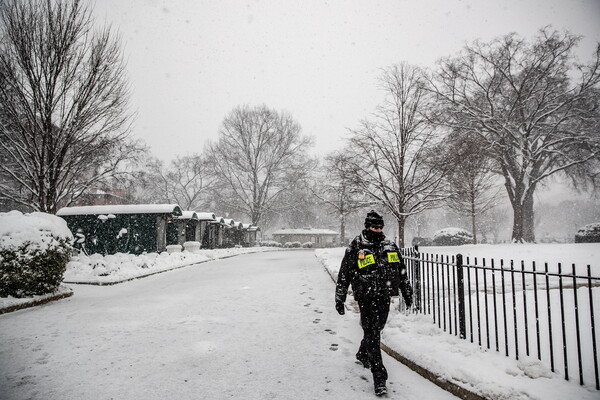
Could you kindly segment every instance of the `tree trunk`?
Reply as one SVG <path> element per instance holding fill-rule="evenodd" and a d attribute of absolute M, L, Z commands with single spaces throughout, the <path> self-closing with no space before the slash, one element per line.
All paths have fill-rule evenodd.
<path fill-rule="evenodd" d="M 534 203 L 533 194 L 527 194 L 524 201 L 523 208 L 523 241 L 530 243 L 535 243 L 534 220 Z M 533 193 L 533 190 L 532 190 L 527 193 Z"/>
<path fill-rule="evenodd" d="M 477 235 L 476 220 L 475 203 L 473 200 L 471 203 L 471 215 L 472 229 L 472 233 L 473 237 L 472 242 L 473 244 L 477 244 Z"/>
<path fill-rule="evenodd" d="M 340 222 L 340 242 L 341 246 L 346 246 L 345 233 L 346 220 L 346 216 L 345 215 L 341 215 Z"/>
<path fill-rule="evenodd" d="M 400 249 L 401 248 L 405 247 L 404 239 L 405 229 L 406 217 L 402 217 L 397 219 L 397 225 L 398 223 L 397 230 L 397 236 L 396 240 L 398 245 Z"/>
<path fill-rule="evenodd" d="M 513 201 L 513 224 L 512 241 L 520 243 L 531 243 L 535 242 L 534 223 L 534 212 L 533 208 L 534 204 L 533 194 L 534 190 L 530 189 L 526 193 L 522 202 Z"/>
<path fill-rule="evenodd" d="M 519 243 L 524 241 L 523 236 L 523 213 L 522 204 L 514 202 L 513 205 L 513 218 L 512 241 L 515 242 L 519 242 Z"/>

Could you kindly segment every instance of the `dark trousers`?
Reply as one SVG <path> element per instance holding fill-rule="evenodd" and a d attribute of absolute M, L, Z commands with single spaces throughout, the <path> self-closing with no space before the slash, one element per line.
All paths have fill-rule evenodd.
<path fill-rule="evenodd" d="M 380 334 L 384 327 L 388 317 L 390 304 L 390 296 L 378 296 L 371 297 L 358 301 L 360 311 L 361 323 L 364 334 L 357 356 L 359 358 L 366 358 L 370 363 L 373 376 L 378 378 L 387 379 L 387 371 L 383 364 L 380 346 Z"/>

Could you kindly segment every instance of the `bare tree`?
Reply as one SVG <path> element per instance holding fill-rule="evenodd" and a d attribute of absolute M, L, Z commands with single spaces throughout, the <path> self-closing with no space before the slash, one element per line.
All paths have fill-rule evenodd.
<path fill-rule="evenodd" d="M 175 202 L 187 210 L 195 210 L 205 206 L 209 191 L 213 188 L 215 179 L 208 161 L 201 155 L 195 154 L 193 155 L 178 157 L 172 161 L 168 169 L 160 179 L 165 183 L 166 190 L 166 197 Z"/>
<path fill-rule="evenodd" d="M 357 172 L 350 156 L 347 151 L 337 151 L 329 154 L 325 157 L 324 176 L 318 180 L 316 187 L 312 191 L 313 195 L 317 198 L 339 219 L 340 225 L 340 240 L 341 244 L 345 244 L 346 238 L 346 223 L 348 216 L 356 212 L 373 203 L 373 200 L 369 198 L 355 183 L 353 179 Z"/>
<path fill-rule="evenodd" d="M 444 165 L 437 163 L 435 147 L 440 138 L 425 112 L 432 108 L 430 95 L 425 86 L 426 80 L 422 71 L 417 67 L 401 64 L 386 69 L 380 79 L 381 87 L 386 94 L 384 103 L 377 108 L 373 121 L 364 121 L 361 128 L 352 132 L 349 145 L 355 170 L 355 183 L 374 200 L 384 206 L 396 219 L 398 223 L 397 239 L 400 246 L 404 245 L 405 224 L 408 217 L 438 205 L 447 197 L 439 188 L 443 183 Z"/>
<path fill-rule="evenodd" d="M 477 219 L 495 206 L 499 197 L 498 176 L 492 171 L 493 161 L 487 153 L 487 149 L 482 145 L 481 140 L 470 133 L 453 132 L 446 141 L 446 147 L 447 157 L 444 162 L 453 166 L 447 172 L 449 198 L 446 203 L 460 214 L 467 216 L 471 219 L 471 227 L 473 235 L 473 243 L 477 245 Z"/>
<path fill-rule="evenodd" d="M 135 154 L 136 145 L 127 139 L 131 117 L 127 111 L 128 99 L 128 88 L 118 40 L 109 28 L 94 32 L 90 9 L 75 0 L 38 1 L 30 0 L 5 0 L 0 6 L 0 151 L 3 161 L 0 165 L 0 190 L 2 197 L 39 211 L 55 212 L 60 205 L 68 204 L 107 177 L 116 173 L 121 162 Z"/>
<path fill-rule="evenodd" d="M 281 194 L 305 176 L 305 171 L 310 167 L 312 160 L 308 158 L 305 151 L 311 144 L 311 140 L 301 135 L 301 127 L 290 115 L 270 109 L 263 105 L 254 107 L 245 106 L 237 107 L 226 116 L 220 129 L 218 141 L 210 145 L 208 150 L 212 165 L 219 180 L 219 203 L 233 213 L 242 213 L 251 219 L 252 224 L 258 225 L 268 212 L 274 212 L 280 205 Z"/>
<path fill-rule="evenodd" d="M 446 125 L 478 135 L 486 144 L 499 172 L 504 178 L 504 184 L 513 209 L 513 241 L 535 241 L 534 228 L 533 195 L 539 184 L 553 174 L 572 171 L 584 164 L 598 160 L 600 153 L 600 133 L 597 129 L 599 114 L 598 85 L 600 81 L 600 44 L 597 48 L 593 62 L 586 66 L 574 65 L 572 53 L 579 41 L 578 37 L 544 28 L 531 44 L 514 33 L 488 43 L 476 43 L 466 46 L 462 54 L 441 61 L 434 85 L 439 103 L 445 108 Z M 573 77 L 578 74 L 577 82 Z"/>

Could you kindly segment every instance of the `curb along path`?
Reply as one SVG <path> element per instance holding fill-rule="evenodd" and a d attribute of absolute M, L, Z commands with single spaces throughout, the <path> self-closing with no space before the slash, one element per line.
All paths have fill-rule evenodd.
<path fill-rule="evenodd" d="M 20 299 L 15 299 L 18 303 L 14 304 L 10 304 L 4 307 L 0 307 L 0 315 L 16 311 L 49 303 L 50 302 L 70 297 L 74 294 L 70 289 L 68 291 L 64 291 L 48 295 L 38 296 L 34 298 Z M 23 302 L 18 302 L 19 300 L 24 300 Z M 61 287 L 65 288 L 64 286 Z"/>

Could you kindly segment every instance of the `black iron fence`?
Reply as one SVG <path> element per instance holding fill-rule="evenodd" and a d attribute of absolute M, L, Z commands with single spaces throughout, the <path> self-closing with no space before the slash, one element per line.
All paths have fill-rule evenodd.
<path fill-rule="evenodd" d="M 569 380 L 573 375 L 577 375 L 580 384 L 595 382 L 596 389 L 600 390 L 599 370 L 596 328 L 599 322 L 600 276 L 592 276 L 590 265 L 578 269 L 574 264 L 570 266 L 529 263 L 489 259 L 465 259 L 459 254 L 452 256 L 421 253 L 412 248 L 402 250 L 414 292 L 414 307 L 418 312 L 432 316 L 435 323 L 444 330 L 461 338 L 517 359 L 527 356 L 536 358 Z"/>

